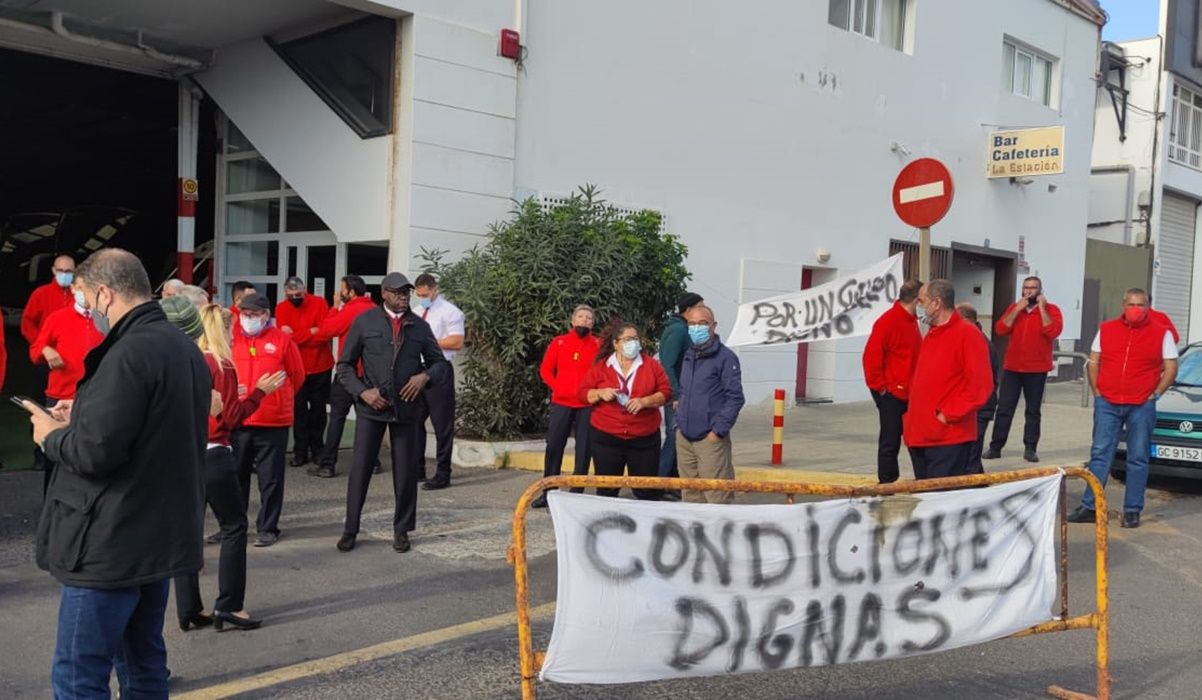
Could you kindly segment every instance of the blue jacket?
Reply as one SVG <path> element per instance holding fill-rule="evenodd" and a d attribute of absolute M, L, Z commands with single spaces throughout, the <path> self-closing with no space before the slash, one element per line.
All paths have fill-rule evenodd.
<path fill-rule="evenodd" d="M 703 345 L 693 345 L 685 352 L 679 380 L 681 388 L 676 415 L 677 428 L 686 439 L 693 441 L 702 439 L 711 431 L 723 438 L 729 434 L 745 401 L 741 381 L 741 369 L 737 356 L 716 337 Z"/>

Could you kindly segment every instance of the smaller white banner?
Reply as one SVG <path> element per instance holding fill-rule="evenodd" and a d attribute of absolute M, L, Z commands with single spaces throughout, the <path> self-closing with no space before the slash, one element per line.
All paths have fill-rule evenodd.
<path fill-rule="evenodd" d="M 827 283 L 799 292 L 740 305 L 734 327 L 726 341 L 727 346 L 745 346 L 791 344 L 868 335 L 875 321 L 889 309 L 897 298 L 903 280 L 903 255 L 899 253 L 877 264 Z"/>
<path fill-rule="evenodd" d="M 563 683 L 608 684 L 828 665 L 892 658 L 942 651 L 1004 637 L 1050 619 L 1057 589 L 1054 538 L 1060 475 L 985 488 L 928 494 L 836 500 L 794 505 L 712 505 L 621 500 L 554 491 L 548 496 L 558 547 L 558 595 L 554 628 L 540 678 Z"/>

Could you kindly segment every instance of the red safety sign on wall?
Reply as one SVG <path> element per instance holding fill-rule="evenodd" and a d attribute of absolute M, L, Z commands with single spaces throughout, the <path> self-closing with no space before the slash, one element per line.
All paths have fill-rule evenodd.
<path fill-rule="evenodd" d="M 893 206 L 897 214 L 905 223 L 918 228 L 927 228 L 932 226 L 944 217 L 950 208 L 954 193 L 954 188 L 950 172 L 940 161 L 930 158 L 921 158 L 910 163 L 903 168 L 895 180 L 892 195 Z"/>

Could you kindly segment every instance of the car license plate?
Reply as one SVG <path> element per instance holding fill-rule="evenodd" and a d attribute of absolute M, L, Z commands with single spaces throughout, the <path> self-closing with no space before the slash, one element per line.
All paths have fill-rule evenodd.
<path fill-rule="evenodd" d="M 1181 447 L 1164 445 L 1152 445 L 1151 454 L 1153 458 L 1202 463 L 1202 448 Z"/>

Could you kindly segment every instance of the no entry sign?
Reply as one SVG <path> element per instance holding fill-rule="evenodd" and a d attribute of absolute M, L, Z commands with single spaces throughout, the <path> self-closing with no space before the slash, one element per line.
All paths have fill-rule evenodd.
<path fill-rule="evenodd" d="M 943 218 L 949 210 L 953 198 L 954 188 L 950 172 L 940 161 L 930 158 L 921 158 L 910 163 L 903 168 L 895 180 L 892 195 L 893 206 L 897 214 L 905 223 L 918 228 L 928 228 Z"/>

